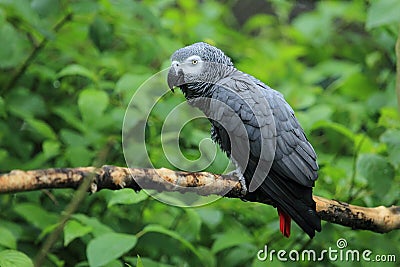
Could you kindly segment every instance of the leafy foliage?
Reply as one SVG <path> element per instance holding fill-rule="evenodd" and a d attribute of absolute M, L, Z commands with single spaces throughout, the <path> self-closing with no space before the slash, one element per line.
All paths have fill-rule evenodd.
<path fill-rule="evenodd" d="M 317 152 L 321 169 L 314 194 L 367 206 L 399 204 L 400 176 L 400 123 L 395 94 L 395 57 L 394 49 L 398 28 L 400 8 L 398 1 L 323 1 L 319 2 L 295 1 L 128 1 L 1 0 L 0 8 L 0 170 L 85 166 L 104 163 L 124 166 L 120 134 L 125 110 L 133 94 L 145 79 L 168 66 L 170 54 L 178 48 L 197 41 L 206 41 L 216 45 L 230 55 L 239 69 L 251 74 L 282 92 L 295 111 Z M 102 191 L 87 198 L 64 228 L 63 239 L 54 244 L 46 259 L 45 266 L 152 266 L 265 266 L 255 256 L 266 244 L 276 250 L 309 248 L 318 251 L 335 246 L 337 238 L 346 238 L 351 249 L 369 249 L 375 254 L 396 254 L 399 261 L 400 232 L 393 232 L 385 235 L 356 231 L 324 222 L 323 232 L 310 242 L 295 225 L 291 239 L 285 239 L 279 234 L 276 210 L 268 206 L 231 199 L 223 199 L 204 207 L 189 209 L 173 207 L 126 189 L 119 191 Z M 53 190 L 0 196 L 0 266 L 30 266 L 45 237 L 54 230 L 61 213 L 74 195 L 73 190 Z M 174 167 L 162 153 L 160 133 L 165 114 L 184 99 L 176 94 L 165 99 L 149 118 L 147 145 L 154 167 Z M 184 128 L 180 137 L 181 147 L 187 157 L 195 159 L 199 157 L 198 141 L 209 135 L 208 122 L 199 120 Z M 206 170 L 219 173 L 229 163 L 224 155 L 217 150 L 216 159 Z M 302 262 L 295 265 L 342 266 L 343 262 L 324 261 L 317 263 Z M 145 102 L 153 96 L 149 92 L 139 100 Z M 213 149 L 206 146 L 205 152 L 212 156 Z M 345 262 L 349 266 L 358 266 L 358 262 Z M 281 266 L 279 260 L 268 265 Z M 142 155 L 137 155 L 138 165 Z"/>

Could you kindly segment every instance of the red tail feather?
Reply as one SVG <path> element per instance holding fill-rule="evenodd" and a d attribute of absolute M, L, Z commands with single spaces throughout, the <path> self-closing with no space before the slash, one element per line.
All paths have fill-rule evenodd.
<path fill-rule="evenodd" d="M 291 221 L 291 217 L 283 211 L 278 207 L 279 208 L 277 208 L 280 220 L 280 230 L 283 235 L 288 238 L 290 235 Z"/>

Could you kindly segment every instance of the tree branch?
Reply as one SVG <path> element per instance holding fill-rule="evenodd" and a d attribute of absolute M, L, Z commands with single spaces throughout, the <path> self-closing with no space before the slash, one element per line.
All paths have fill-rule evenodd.
<path fill-rule="evenodd" d="M 92 193 L 104 189 L 117 190 L 123 188 L 131 188 L 137 191 L 144 189 L 153 189 L 159 191 L 195 192 L 200 195 L 222 195 L 226 197 L 241 198 L 241 185 L 232 176 L 219 175 L 205 172 L 191 173 L 174 171 L 167 169 L 144 169 L 138 168 L 132 169 L 107 165 L 100 168 L 91 167 L 65 168 L 24 171 L 16 170 L 0 175 L 0 193 L 13 193 L 43 189 L 66 188 L 77 188 L 86 179 L 93 179 L 90 189 Z M 384 207 L 382 206 L 371 208 L 357 206 L 335 200 L 326 199 L 318 196 L 314 196 L 317 206 L 317 211 L 323 220 L 355 229 L 369 230 L 380 233 L 386 233 L 396 229 L 400 229 L 400 206 Z M 269 204 L 267 200 L 258 200 L 258 202 Z"/>

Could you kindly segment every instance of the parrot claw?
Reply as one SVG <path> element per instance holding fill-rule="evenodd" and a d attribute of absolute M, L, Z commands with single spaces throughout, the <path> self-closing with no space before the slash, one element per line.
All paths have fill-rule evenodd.
<path fill-rule="evenodd" d="M 245 195 L 249 192 L 248 191 L 246 184 L 245 178 L 244 178 L 242 174 L 239 178 L 239 181 L 241 185 L 242 189 L 241 191 L 242 197 L 247 196 Z"/>
<path fill-rule="evenodd" d="M 241 186 L 241 192 L 242 197 L 245 197 L 247 195 L 248 191 L 246 183 L 246 181 L 243 175 L 240 171 L 241 170 L 237 169 L 233 171 L 228 173 L 227 175 L 233 176 L 238 178 L 238 180 Z"/>

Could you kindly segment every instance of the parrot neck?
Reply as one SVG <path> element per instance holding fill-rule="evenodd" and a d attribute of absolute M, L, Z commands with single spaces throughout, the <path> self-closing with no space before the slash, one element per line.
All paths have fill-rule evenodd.
<path fill-rule="evenodd" d="M 195 98 L 204 97 L 211 97 L 213 92 L 213 84 L 204 82 L 197 82 L 193 83 L 190 83 L 179 86 L 184 95 L 187 100 L 191 100 Z"/>
<path fill-rule="evenodd" d="M 190 100 L 196 98 L 202 97 L 211 98 L 215 90 L 215 85 L 221 83 L 219 82 L 233 74 L 231 73 L 237 72 L 237 69 L 234 67 L 221 64 L 214 64 L 210 66 L 214 68 L 206 70 L 203 74 L 198 80 L 201 81 L 194 82 L 190 82 L 186 84 L 181 85 L 180 88 L 184 95 L 187 100 Z"/>
<path fill-rule="evenodd" d="M 190 106 L 198 108 L 206 114 L 210 110 L 209 108 L 210 102 L 212 98 L 213 91 L 215 91 L 214 84 L 210 83 L 202 82 L 198 82 L 194 83 L 191 83 L 185 84 L 180 87 L 187 101 L 187 102 Z"/>

